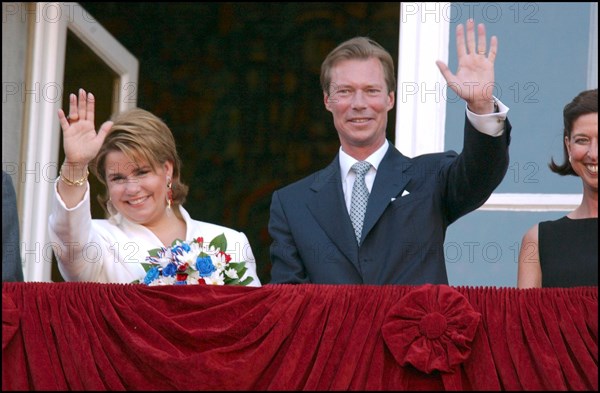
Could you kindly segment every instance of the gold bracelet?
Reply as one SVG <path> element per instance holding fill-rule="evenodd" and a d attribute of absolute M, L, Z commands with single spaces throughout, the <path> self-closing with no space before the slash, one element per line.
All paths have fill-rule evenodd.
<path fill-rule="evenodd" d="M 72 181 L 65 177 L 62 173 L 62 167 L 59 173 L 59 176 L 62 181 L 66 184 L 70 186 L 79 186 L 77 187 L 84 185 L 88 179 L 89 173 L 88 167 L 86 165 L 86 171 L 83 177 L 77 180 L 73 181 Z"/>

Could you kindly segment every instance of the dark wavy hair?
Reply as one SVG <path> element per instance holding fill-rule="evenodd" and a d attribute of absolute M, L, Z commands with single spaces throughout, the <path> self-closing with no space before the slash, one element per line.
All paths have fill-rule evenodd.
<path fill-rule="evenodd" d="M 559 165 L 551 157 L 551 161 L 548 165 L 552 171 L 560 175 L 569 175 L 578 176 L 576 172 L 573 169 L 569 161 L 569 156 L 565 141 L 566 140 L 570 139 L 574 122 L 581 116 L 592 113 L 598 113 L 598 102 L 597 89 L 582 91 L 568 104 L 564 107 L 563 114 L 564 123 L 563 140 L 563 163 Z"/>

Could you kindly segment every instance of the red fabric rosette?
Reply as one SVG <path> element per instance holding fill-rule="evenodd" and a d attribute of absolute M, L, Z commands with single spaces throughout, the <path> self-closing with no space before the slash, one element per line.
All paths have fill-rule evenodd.
<path fill-rule="evenodd" d="M 471 343 L 474 337 L 482 315 L 475 311 L 464 296 L 457 291 L 446 285 L 435 285 L 427 284 L 403 296 L 399 302 L 390 309 L 382 326 L 382 335 L 387 346 L 398 363 L 402 366 L 410 364 L 422 372 L 429 374 L 436 370 L 444 372 L 452 372 L 456 366 L 462 363 L 469 357 L 471 350 Z"/>

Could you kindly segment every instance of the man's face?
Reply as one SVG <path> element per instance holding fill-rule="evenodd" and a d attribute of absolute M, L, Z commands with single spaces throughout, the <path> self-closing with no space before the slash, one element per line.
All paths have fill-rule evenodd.
<path fill-rule="evenodd" d="M 344 60 L 334 65 L 330 72 L 331 82 L 328 94 L 324 94 L 325 108 L 333 114 L 334 124 L 339 136 L 342 147 L 345 152 L 353 156 L 360 155 L 357 159 L 364 159 L 382 145 L 386 139 L 387 114 L 394 104 L 394 93 L 388 91 L 385 81 L 383 67 L 378 58 L 370 58 L 365 60 L 361 59 Z"/>

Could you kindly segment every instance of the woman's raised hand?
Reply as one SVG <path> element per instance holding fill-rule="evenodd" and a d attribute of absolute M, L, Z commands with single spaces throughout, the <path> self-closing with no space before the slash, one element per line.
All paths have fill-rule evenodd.
<path fill-rule="evenodd" d="M 109 121 L 103 123 L 97 133 L 94 122 L 95 110 L 95 99 L 92 93 L 87 93 L 84 89 L 79 89 L 78 96 L 70 93 L 69 102 L 69 115 L 67 117 L 62 109 L 58 109 L 58 115 L 63 134 L 63 146 L 65 154 L 65 162 L 72 165 L 85 166 L 95 158 L 108 132 L 112 126 L 113 122 Z"/>

